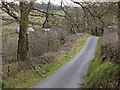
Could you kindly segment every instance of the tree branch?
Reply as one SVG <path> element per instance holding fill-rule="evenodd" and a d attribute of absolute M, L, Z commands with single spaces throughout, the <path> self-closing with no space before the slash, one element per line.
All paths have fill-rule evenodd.
<path fill-rule="evenodd" d="M 11 11 L 13 10 L 10 10 L 7 3 L 5 4 L 3 1 L 2 4 L 2 8 L 0 8 L 12 17 L 17 21 L 20 22 L 19 16 L 18 18 L 16 14 Z"/>
<path fill-rule="evenodd" d="M 46 18 L 43 24 L 42 28 L 44 28 L 46 23 L 47 22 L 48 22 L 49 13 L 48 15 L 50 4 L 50 0 L 48 3 L 46 16 L 45 15 Z"/>
<path fill-rule="evenodd" d="M 41 15 L 34 14 L 30 14 L 28 15 L 33 16 L 40 17 Z"/>
<path fill-rule="evenodd" d="M 6 1 L 6 4 L 10 6 L 10 7 L 14 9 L 14 11 L 18 12 L 19 14 L 19 11 L 13 6 L 13 2 L 7 3 Z"/>
<path fill-rule="evenodd" d="M 47 14 L 54 16 L 64 17 L 66 16 L 58 14 L 52 13 L 48 13 L 50 12 L 43 11 L 37 8 L 33 8 L 32 10 L 35 10 L 42 13 Z"/>
<path fill-rule="evenodd" d="M 79 2 L 71 0 L 73 2 L 79 5 L 83 8 L 83 9 L 85 13 L 85 9 L 89 12 L 92 17 L 95 18 L 95 17 L 99 19 L 101 22 L 103 26 L 104 24 L 104 23 L 101 18 L 101 16 L 97 16 L 92 13 L 87 7 L 85 7 Z M 94 18 L 94 20 L 95 20 L 95 19 Z"/>
<path fill-rule="evenodd" d="M 109 12 L 111 8 L 114 4 L 114 3 L 110 5 L 108 9 L 109 10 L 107 10 L 101 15 L 99 16 L 102 17 Z"/>

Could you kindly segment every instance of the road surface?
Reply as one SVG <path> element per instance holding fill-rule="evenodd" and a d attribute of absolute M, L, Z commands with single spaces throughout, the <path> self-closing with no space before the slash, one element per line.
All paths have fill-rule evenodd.
<path fill-rule="evenodd" d="M 93 59 L 95 50 L 97 45 L 98 39 L 98 37 L 89 37 L 86 42 L 82 49 L 80 51 L 74 58 L 69 61 L 54 73 L 53 74 L 49 76 L 45 79 L 39 83 L 32 87 L 35 88 L 79 88 L 81 83 L 82 83 L 83 80 L 86 75 L 87 71 L 88 71 L 88 67 L 91 60 Z"/>

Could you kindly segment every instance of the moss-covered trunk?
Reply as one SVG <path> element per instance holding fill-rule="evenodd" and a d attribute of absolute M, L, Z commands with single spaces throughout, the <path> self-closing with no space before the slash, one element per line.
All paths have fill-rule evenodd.
<path fill-rule="evenodd" d="M 118 53 L 120 53 L 120 0 L 118 3 Z M 118 62 L 120 65 L 120 55 L 118 55 L 119 56 L 118 59 L 119 57 Z M 119 79 L 120 81 L 120 76 Z M 119 67 L 119 69 L 120 69 L 120 68 Z M 120 85 L 120 84 L 119 83 L 119 85 Z"/>
<path fill-rule="evenodd" d="M 20 29 L 19 37 L 18 44 L 18 61 L 25 61 L 23 62 L 28 61 L 27 52 L 28 52 L 27 47 L 27 39 L 28 41 L 27 36 L 28 22 L 28 14 L 29 16 L 27 9 L 26 3 L 24 2 L 20 2 L 20 13 L 21 11 L 20 19 L 21 23 L 20 21 L 20 27 L 19 25 Z"/>

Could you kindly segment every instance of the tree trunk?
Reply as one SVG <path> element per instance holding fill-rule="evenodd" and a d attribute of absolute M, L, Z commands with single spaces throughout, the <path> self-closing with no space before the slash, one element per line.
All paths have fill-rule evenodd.
<path fill-rule="evenodd" d="M 118 53 L 120 53 L 120 0 L 118 3 Z M 118 63 L 120 67 L 120 56 L 120 55 L 117 56 L 119 56 L 118 59 Z M 118 87 L 119 89 L 120 87 L 120 83 L 118 83 Z M 120 81 L 120 77 L 119 76 L 118 82 Z M 119 70 L 117 71 L 120 71 L 120 69 L 119 67 Z M 120 73 L 120 72 L 119 72 L 118 76 Z"/>
<path fill-rule="evenodd" d="M 25 9 L 27 9 L 26 4 L 25 2 L 20 2 L 20 13 L 21 11 L 20 19 L 21 23 L 20 21 L 20 27 L 19 25 L 20 29 L 19 37 L 18 44 L 18 58 L 17 56 L 18 61 L 23 61 L 24 62 L 28 61 L 27 52 L 28 52 L 27 47 L 28 47 L 27 44 L 27 39 L 28 41 L 27 37 L 28 39 L 27 35 L 28 23 L 28 15 L 29 15 L 27 10 Z"/>
<path fill-rule="evenodd" d="M 92 35 L 94 35 L 94 30 L 91 30 Z"/>

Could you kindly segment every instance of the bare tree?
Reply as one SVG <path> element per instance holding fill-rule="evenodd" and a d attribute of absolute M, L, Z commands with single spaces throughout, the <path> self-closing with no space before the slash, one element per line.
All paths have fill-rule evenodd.
<path fill-rule="evenodd" d="M 47 11 L 44 11 L 34 7 L 35 0 L 33 2 L 29 1 L 25 0 L 27 1 L 19 2 L 18 6 L 19 6 L 17 10 L 15 7 L 15 3 L 13 2 L 2 2 L 2 6 L 1 9 L 16 20 L 17 23 L 18 21 L 20 29 L 18 44 L 18 48 L 17 59 L 20 63 L 21 61 L 27 64 L 28 63 L 29 65 L 28 52 L 28 37 L 27 32 L 30 21 L 29 23 L 29 15 L 38 17 L 42 17 L 38 14 L 34 14 L 30 12 L 35 11 L 37 11 L 41 13 L 45 14 L 45 22 L 43 24 L 43 29 L 46 22 L 48 22 L 48 19 L 49 15 L 54 16 L 64 17 L 64 15 L 61 15 L 54 13 L 49 12 L 50 0 L 48 3 Z"/>
<path fill-rule="evenodd" d="M 2 10 L 4 11 L 12 17 L 18 22 L 19 22 L 20 31 L 19 35 L 18 46 L 18 56 L 17 57 L 18 61 L 24 61 L 24 62 L 28 61 L 27 52 L 28 51 L 27 48 L 28 48 L 27 41 L 28 37 L 27 36 L 28 22 L 28 18 L 29 14 L 33 7 L 34 3 L 35 2 L 20 2 L 19 5 L 20 11 L 18 11 L 18 10 L 14 8 L 14 4 L 13 2 L 8 2 L 10 3 L 6 2 L 2 2 Z M 13 8 L 14 10 L 14 11 L 18 12 L 20 16 L 18 16 L 13 12 Z"/>
<path fill-rule="evenodd" d="M 108 25 L 113 23 L 113 18 L 114 16 L 112 15 L 116 15 L 115 12 L 117 12 L 116 9 L 117 11 L 116 7 L 116 3 L 106 3 L 90 2 L 82 2 L 71 0 L 73 3 L 78 5 L 81 7 L 71 8 L 67 9 L 67 8 L 63 2 L 61 2 L 61 6 L 62 10 L 66 13 L 66 17 L 68 21 L 69 25 L 69 26 L 73 26 L 76 30 L 74 31 L 78 31 L 80 27 L 81 31 L 80 29 L 81 32 L 86 31 L 98 36 L 98 35 L 102 35 L 104 32 L 104 27 Z M 109 19 L 110 17 L 112 19 Z M 109 15 L 109 18 L 108 17 Z"/>

